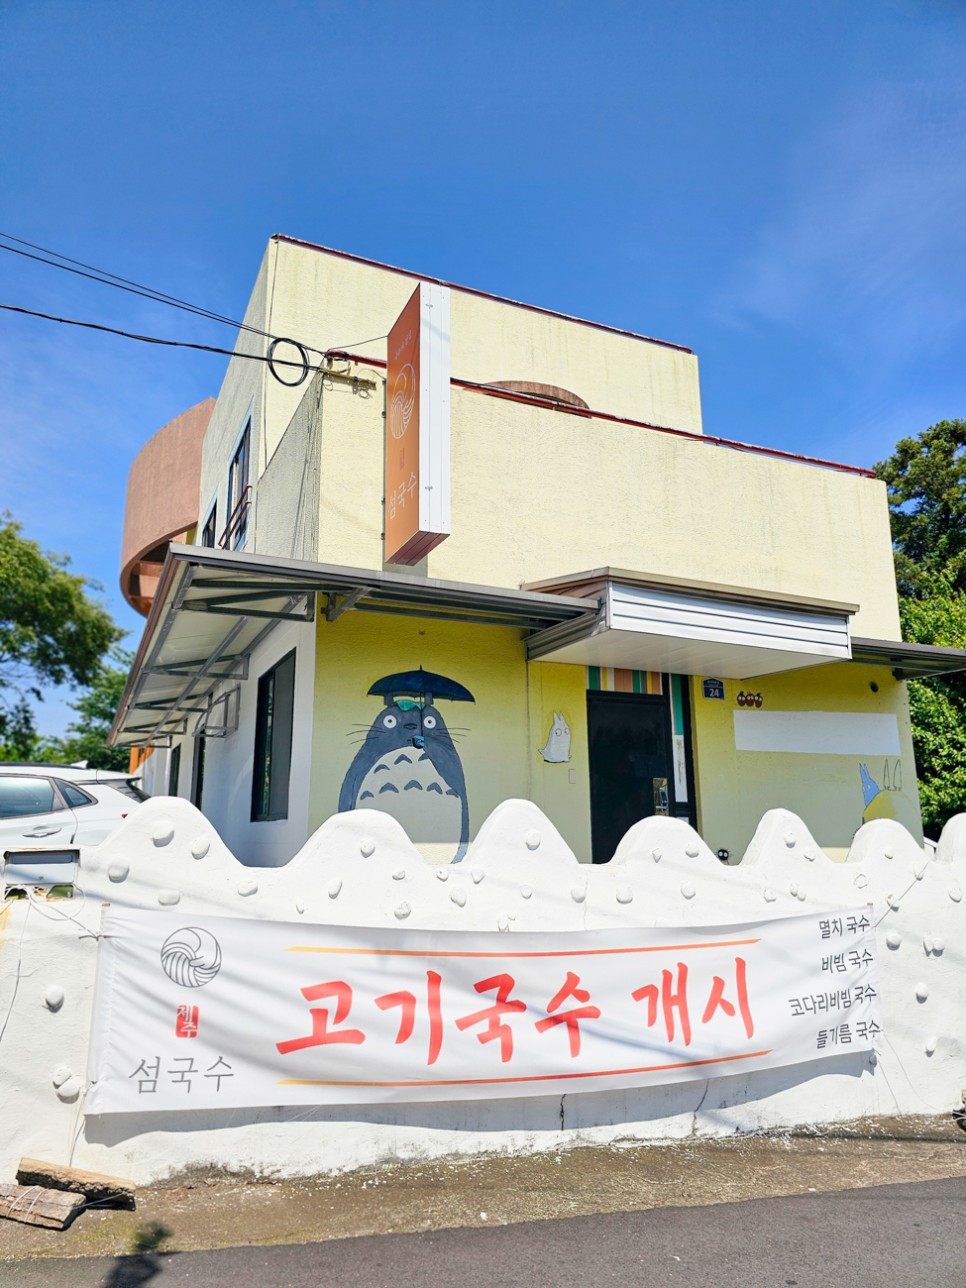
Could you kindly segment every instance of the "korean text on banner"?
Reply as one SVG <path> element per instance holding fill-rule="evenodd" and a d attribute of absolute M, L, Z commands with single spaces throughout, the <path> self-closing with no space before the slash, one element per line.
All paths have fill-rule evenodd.
<path fill-rule="evenodd" d="M 806 1062 L 870 1050 L 879 1031 L 874 957 L 875 941 L 867 908 L 728 926 L 512 935 L 333 927 L 134 911 L 107 911 L 102 926 L 87 1113 L 183 1109 L 506 1097 L 643 1086 Z"/>

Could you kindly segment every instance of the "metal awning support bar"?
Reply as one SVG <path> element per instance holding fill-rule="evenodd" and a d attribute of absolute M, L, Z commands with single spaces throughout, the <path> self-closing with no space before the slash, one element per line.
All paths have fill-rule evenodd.
<path fill-rule="evenodd" d="M 158 664 L 145 673 L 176 676 L 191 676 L 209 660 L 205 658 L 177 662 Z M 227 669 L 218 673 L 218 678 L 227 679 L 232 678 L 247 679 L 248 669 L 248 655 L 235 655 L 219 659 L 219 664 L 224 664 Z"/>
<path fill-rule="evenodd" d="M 220 615 L 236 617 L 242 614 L 247 618 L 259 618 L 289 621 L 293 620 L 311 622 L 314 618 L 314 606 L 308 601 L 308 597 L 302 596 L 307 601 L 302 609 L 298 611 L 274 610 L 251 607 L 244 604 L 234 605 L 219 605 L 207 603 L 203 601 L 195 603 L 189 602 L 182 606 L 183 610 L 211 615 Z"/>
<path fill-rule="evenodd" d="M 360 585 L 351 590 L 338 601 L 335 593 L 326 593 L 327 605 L 325 615 L 329 623 L 337 620 L 342 614 L 358 605 L 362 599 L 371 593 L 371 587 L 367 585 Z"/>
<path fill-rule="evenodd" d="M 605 624 L 605 605 L 602 600 L 597 602 L 588 601 L 588 612 L 582 617 L 557 623 L 533 634 L 526 641 L 527 655 L 529 660 L 537 660 L 548 652 L 574 642 L 588 637 Z"/>

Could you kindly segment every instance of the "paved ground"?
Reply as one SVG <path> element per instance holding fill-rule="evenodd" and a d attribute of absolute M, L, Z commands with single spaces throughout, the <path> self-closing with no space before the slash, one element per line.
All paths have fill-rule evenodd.
<path fill-rule="evenodd" d="M 728 1284 L 733 1262 L 778 1248 L 768 1237 L 776 1212 L 771 1199 L 793 1197 L 782 1247 L 794 1266 L 777 1279 L 776 1261 L 760 1283 L 807 1286 L 824 1265 L 824 1288 L 847 1285 L 848 1258 L 861 1250 L 869 1265 L 863 1288 L 881 1281 L 871 1259 L 877 1248 L 889 1248 L 888 1264 L 909 1260 L 923 1267 L 922 1283 L 966 1285 L 966 1184 L 966 1136 L 946 1118 L 881 1119 L 783 1136 L 698 1140 L 634 1148 L 581 1148 L 527 1157 L 490 1157 L 467 1162 L 412 1164 L 331 1177 L 281 1183 L 199 1174 L 139 1192 L 136 1212 L 88 1209 L 63 1233 L 0 1221 L 0 1285 L 128 1288 L 169 1282 L 244 1285 L 239 1266 L 266 1263 L 260 1284 L 416 1284 L 437 1253 L 441 1259 L 435 1280 L 472 1288 L 474 1256 L 505 1267 L 505 1281 L 489 1276 L 487 1282 L 574 1283 L 680 1283 L 675 1256 L 690 1257 L 688 1284 Z M 963 1266 L 955 1280 L 936 1277 L 947 1270 L 930 1262 L 933 1244 L 942 1251 L 948 1241 Z M 641 1278 L 655 1268 L 653 1248 L 663 1248 L 660 1278 Z M 558 1245 L 564 1251 L 557 1278 L 547 1278 Z M 204 1248 L 230 1250 L 208 1259 L 185 1255 Z M 440 1277 L 450 1257 L 460 1268 L 449 1281 Z M 874 1239 L 868 1232 L 872 1212 L 884 1223 Z M 517 1275 L 518 1260 L 529 1257 L 531 1270 Z M 880 1195 L 867 1187 L 900 1186 L 904 1188 Z M 355 1264 L 367 1266 L 364 1277 L 352 1279 Z M 915 1225 L 924 1211 L 932 1213 L 927 1227 Z M 954 1178 L 944 1187 L 916 1186 Z M 377 1236 L 419 1234 L 419 1239 Z"/>
<path fill-rule="evenodd" d="M 152 1253 L 116 1259 L 39 1259 L 16 1265 L 17 1288 L 174 1288 L 175 1284 L 211 1288 L 313 1288 L 333 1284 L 343 1288 L 517 1288 L 598 1288 L 607 1284 L 652 1288 L 771 1288 L 777 1284 L 805 1288 L 866 1288 L 876 1285 L 963 1288 L 966 1179 L 947 1180 L 691 1208 L 675 1208 L 517 1224 L 495 1229 L 466 1229 L 277 1246 L 175 1254 Z"/>

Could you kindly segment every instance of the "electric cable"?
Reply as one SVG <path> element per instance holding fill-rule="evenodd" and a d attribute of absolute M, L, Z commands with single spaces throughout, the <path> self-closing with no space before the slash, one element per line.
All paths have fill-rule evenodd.
<path fill-rule="evenodd" d="M 309 364 L 306 346 L 285 337 L 275 337 L 267 355 L 251 354 L 222 347 L 145 335 L 88 321 L 62 317 L 0 302 L 0 309 L 58 323 L 106 333 L 140 342 L 169 347 L 184 348 L 267 363 L 275 378 L 293 388 L 303 383 L 309 372 L 325 371 L 324 366 Z M 293 344 L 300 352 L 300 360 L 296 361 L 275 357 L 274 350 L 281 343 Z M 299 369 L 299 378 L 294 381 L 282 381 L 274 367 L 290 367 Z"/>
<path fill-rule="evenodd" d="M 356 342 L 350 345 L 332 346 L 325 351 L 286 337 L 276 337 L 271 333 L 153 288 L 110 272 L 42 246 L 0 231 L 0 238 L 43 253 L 38 256 L 0 242 L 0 249 L 127 292 L 192 313 L 198 316 L 230 326 L 235 329 L 252 333 L 276 343 L 285 340 L 300 349 L 326 357 L 330 352 L 356 348 L 388 338 L 384 335 Z"/>

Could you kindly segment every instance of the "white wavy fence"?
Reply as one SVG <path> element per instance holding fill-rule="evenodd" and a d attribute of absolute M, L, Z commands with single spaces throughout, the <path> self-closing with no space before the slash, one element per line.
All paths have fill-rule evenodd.
<path fill-rule="evenodd" d="M 957 1104 L 966 1081 L 963 957 L 966 875 L 966 815 L 950 821 L 935 852 L 921 850 L 901 825 L 881 819 L 860 829 L 844 865 L 829 861 L 798 817 L 781 809 L 766 813 L 740 865 L 724 867 L 692 829 L 675 819 L 649 818 L 628 831 L 609 865 L 580 865 L 550 821 L 529 801 L 504 801 L 483 825 L 467 859 L 457 867 L 427 864 L 395 821 L 381 812 L 359 811 L 331 817 L 285 868 L 257 869 L 240 865 L 202 815 L 182 799 L 155 798 L 141 806 L 106 843 L 82 849 L 73 900 L 7 899 L 0 917 L 0 1095 L 6 1129 L 0 1136 L 0 1180 L 11 1177 L 22 1154 L 149 1180 L 195 1165 L 215 1165 L 289 1176 L 342 1169 L 390 1159 L 552 1148 L 579 1142 L 633 1141 L 783 1128 L 873 1114 L 945 1112 Z M 885 1047 L 878 1058 L 830 1060 L 780 1070 L 713 1078 L 702 1084 L 502 1101 L 306 1110 L 199 1111 L 84 1117 L 85 1076 L 100 912 L 103 905 L 333 924 L 502 932 L 708 925 L 871 904 L 877 929 Z"/>

